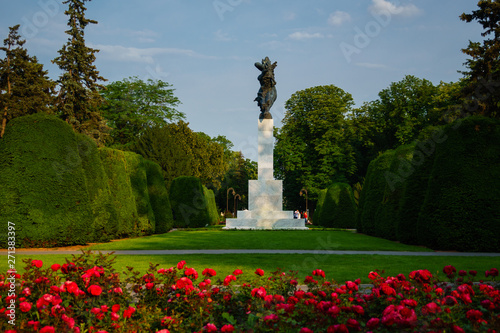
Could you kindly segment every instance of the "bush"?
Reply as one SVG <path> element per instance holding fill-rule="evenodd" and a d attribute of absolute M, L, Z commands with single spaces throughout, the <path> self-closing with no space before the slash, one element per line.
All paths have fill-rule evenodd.
<path fill-rule="evenodd" d="M 93 145 L 75 134 L 69 125 L 57 118 L 43 114 L 35 114 L 10 120 L 4 136 L 0 143 L 0 182 L 1 186 L 0 197 L 0 220 L 9 221 L 16 224 L 16 246 L 21 247 L 48 247 L 85 244 L 94 239 L 94 220 L 93 206 L 87 188 L 87 179 L 80 154 L 84 151 L 89 153 L 88 159 L 95 159 L 89 155 L 94 154 Z M 96 192 L 92 191 L 94 198 L 98 196 Z"/>
<path fill-rule="evenodd" d="M 500 247 L 500 147 L 500 137 L 499 120 L 475 116 L 456 122 L 445 127 L 441 137 L 441 142 L 435 143 L 434 161 L 424 200 L 418 220 L 417 229 L 419 243 L 435 249 L 447 250 L 497 252 Z"/>
<path fill-rule="evenodd" d="M 327 194 L 328 189 L 323 189 L 319 191 L 318 196 L 318 200 L 312 218 L 313 223 L 317 225 L 316 221 L 321 221 L 321 217 L 322 211 L 324 204 L 325 199 Z"/>
<path fill-rule="evenodd" d="M 195 177 L 182 176 L 173 180 L 170 189 L 170 203 L 171 203 L 174 220 L 174 227 L 187 228 L 203 227 L 210 224 L 207 201 L 205 197 L 203 187 L 200 180 Z"/>
<path fill-rule="evenodd" d="M 322 205 L 320 219 L 316 221 L 316 225 L 318 225 L 329 228 L 355 228 L 356 224 L 356 206 L 354 200 L 352 189 L 349 184 L 341 183 L 333 183 L 328 189 Z"/>
<path fill-rule="evenodd" d="M 385 152 L 374 160 L 370 162 L 360 198 L 357 226 L 358 231 L 371 235 L 373 235 L 376 231 L 376 222 L 375 218 L 377 210 L 382 203 L 387 182 L 385 176 L 385 174 L 389 167 L 394 155 L 394 151 L 390 150 Z"/>
<path fill-rule="evenodd" d="M 220 219 L 218 211 L 215 200 L 215 195 L 213 191 L 208 189 L 204 186 L 203 187 L 204 193 L 207 204 L 208 213 L 209 217 L 210 225 L 216 225 L 218 224 Z"/>
<path fill-rule="evenodd" d="M 173 219 L 171 207 L 167 189 L 166 188 L 161 167 L 157 164 L 148 160 L 144 160 L 147 176 L 147 182 L 149 198 L 155 217 L 155 230 L 154 232 L 158 234 L 167 232 L 173 228 Z"/>
<path fill-rule="evenodd" d="M 414 168 L 412 164 L 412 159 L 415 147 L 415 144 L 398 147 L 394 152 L 388 169 L 383 172 L 385 183 L 385 187 L 382 199 L 376 210 L 374 218 L 374 231 L 373 235 L 392 240 L 397 240 L 397 227 L 399 223 L 399 212 L 401 205 L 406 179 L 410 174 L 414 172 Z"/>

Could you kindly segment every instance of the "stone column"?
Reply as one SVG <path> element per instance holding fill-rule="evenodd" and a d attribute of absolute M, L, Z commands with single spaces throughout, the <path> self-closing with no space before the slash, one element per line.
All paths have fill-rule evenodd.
<path fill-rule="evenodd" d="M 258 180 L 274 180 L 273 173 L 273 151 L 274 147 L 273 126 L 273 119 L 259 119 L 258 122 Z"/>

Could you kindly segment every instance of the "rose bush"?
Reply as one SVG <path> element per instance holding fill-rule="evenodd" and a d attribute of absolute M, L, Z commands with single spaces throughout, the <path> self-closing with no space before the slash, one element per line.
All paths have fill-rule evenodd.
<path fill-rule="evenodd" d="M 144 275 L 130 267 L 122 276 L 113 269 L 114 256 L 87 252 L 64 263 L 45 267 L 40 260 L 26 260 L 25 274 L 17 276 L 15 326 L 9 325 L 10 284 L 7 279 L 12 273 L 0 276 L 0 329 L 4 332 L 78 332 L 82 333 L 131 332 L 391 332 L 500 332 L 500 292 L 497 281 L 498 269 L 492 268 L 484 273 L 491 281 L 473 282 L 477 272 L 460 270 L 458 276 L 454 267 L 446 266 L 443 271 L 449 280 L 441 282 L 427 270 L 416 270 L 407 275 L 383 276 L 377 272 L 367 274 L 373 284 L 369 287 L 362 286 L 359 279 L 342 283 L 327 280 L 323 271 L 316 268 L 300 286 L 294 272 L 277 271 L 267 275 L 261 268 L 252 273 L 250 282 L 238 283 L 238 277 L 244 273 L 239 268 L 226 277 L 218 277 L 215 270 L 207 268 L 200 274 L 183 260 L 171 268 L 161 268 L 152 264 Z"/>

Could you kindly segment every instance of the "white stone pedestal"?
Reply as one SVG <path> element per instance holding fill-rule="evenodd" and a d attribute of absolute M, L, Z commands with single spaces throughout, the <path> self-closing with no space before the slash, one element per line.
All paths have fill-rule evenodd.
<path fill-rule="evenodd" d="M 259 119 L 258 124 L 258 180 L 249 180 L 249 211 L 238 211 L 237 218 L 230 218 L 226 219 L 226 227 L 223 229 L 285 229 L 308 230 L 305 226 L 304 219 L 293 219 L 293 211 L 282 211 L 282 180 L 274 180 L 273 173 L 273 151 L 274 147 L 273 126 L 273 119 Z"/>

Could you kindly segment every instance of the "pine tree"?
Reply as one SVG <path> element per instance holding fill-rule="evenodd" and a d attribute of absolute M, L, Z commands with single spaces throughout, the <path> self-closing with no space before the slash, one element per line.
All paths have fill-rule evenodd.
<path fill-rule="evenodd" d="M 10 28 L 9 36 L 4 41 L 4 47 L 0 47 L 0 49 L 6 53 L 5 59 L 0 59 L 0 110 L 2 110 L 2 121 L 0 133 L 0 137 L 3 137 L 7 123 L 11 119 L 22 116 L 39 112 L 51 113 L 55 83 L 47 77 L 48 72 L 43 70 L 43 65 L 38 63 L 36 57 L 32 57 L 28 55 L 27 51 L 23 46 L 25 42 L 18 33 L 19 25 Z"/>
<path fill-rule="evenodd" d="M 58 65 L 63 72 L 58 80 L 60 90 L 56 102 L 57 109 L 61 118 L 70 124 L 78 132 L 86 134 L 102 145 L 106 138 L 107 127 L 100 113 L 100 107 L 103 101 L 99 91 L 105 87 L 97 82 L 106 80 L 100 76 L 94 64 L 96 58 L 95 54 L 100 50 L 90 48 L 85 45 L 84 30 L 88 24 L 97 24 L 97 21 L 85 18 L 85 2 L 92 0 L 67 0 L 62 3 L 69 5 L 65 13 L 69 17 L 68 24 L 69 28 L 66 32 L 69 36 L 67 43 L 58 51 L 60 56 L 51 61 Z"/>

